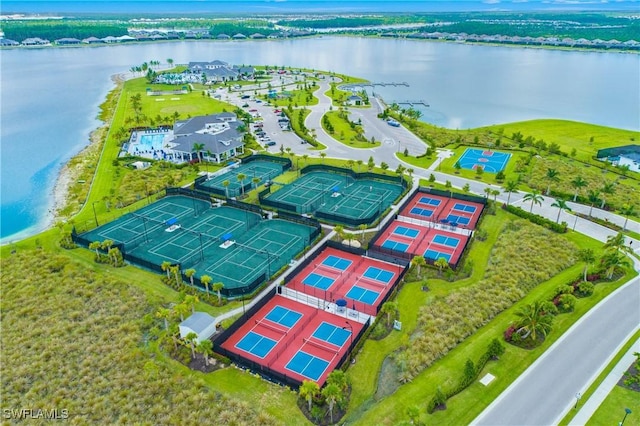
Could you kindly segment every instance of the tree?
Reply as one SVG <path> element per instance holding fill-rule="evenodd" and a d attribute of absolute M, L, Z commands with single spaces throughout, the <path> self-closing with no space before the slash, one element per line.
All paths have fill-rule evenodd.
<path fill-rule="evenodd" d="M 397 310 L 397 304 L 393 302 L 386 302 L 381 306 L 380 311 L 381 313 L 386 315 L 387 328 L 390 324 L 392 314 L 394 317 Z"/>
<path fill-rule="evenodd" d="M 550 168 L 548 168 L 544 179 L 548 181 L 547 191 L 546 189 L 546 194 L 549 195 L 550 191 L 551 184 L 559 181 L 559 173 L 556 169 Z"/>
<path fill-rule="evenodd" d="M 261 178 L 259 177 L 254 177 L 252 178 L 252 182 L 254 185 L 254 189 L 256 189 L 258 185 L 261 181 Z"/>
<path fill-rule="evenodd" d="M 172 58 L 167 58 L 166 60 L 168 65 L 171 66 L 173 65 L 174 61 Z"/>
<path fill-rule="evenodd" d="M 411 266 L 417 268 L 417 273 L 419 279 L 421 276 L 421 267 L 426 265 L 426 261 L 424 257 L 422 256 L 417 255 L 412 258 L 411 262 Z"/>
<path fill-rule="evenodd" d="M 205 287 L 207 295 L 209 294 L 209 285 L 211 282 L 212 281 L 212 277 L 208 275 L 202 275 L 200 279 L 201 282 Z"/>
<path fill-rule="evenodd" d="M 580 249 L 577 254 L 579 260 L 585 263 L 583 270 L 583 281 L 587 282 L 587 274 L 589 266 L 596 260 L 595 255 L 592 249 Z"/>
<path fill-rule="evenodd" d="M 365 230 L 367 229 L 367 225 L 365 224 L 360 224 L 358 227 L 358 228 L 361 232 L 361 243 L 364 244 L 364 240 Z"/>
<path fill-rule="evenodd" d="M 623 231 L 626 231 L 626 229 L 629 217 L 635 214 L 635 206 L 633 205 L 628 205 L 624 204 L 620 209 L 620 213 L 625 216 L 625 220 L 623 228 Z"/>
<path fill-rule="evenodd" d="M 244 195 L 244 180 L 247 178 L 246 174 L 242 173 L 238 173 L 237 178 L 241 185 L 242 195 Z"/>
<path fill-rule="evenodd" d="M 200 342 L 199 342 L 195 349 L 198 353 L 202 354 L 205 361 L 205 365 L 209 366 L 209 357 L 213 352 L 213 343 L 210 339 L 206 339 Z"/>
<path fill-rule="evenodd" d="M 170 309 L 164 308 L 160 308 L 156 313 L 156 317 L 160 319 L 163 319 L 164 323 L 164 327 L 165 331 L 169 331 L 169 320 L 173 317 L 173 313 Z"/>
<path fill-rule="evenodd" d="M 592 212 L 594 205 L 598 203 L 600 200 L 600 191 L 596 190 L 590 190 L 588 194 L 588 198 L 590 205 L 589 216 L 591 217 L 592 216 Z"/>
<path fill-rule="evenodd" d="M 212 285 L 212 289 L 217 292 L 218 300 L 219 305 L 221 302 L 221 291 L 224 287 L 224 284 L 221 282 L 217 282 Z"/>
<path fill-rule="evenodd" d="M 170 271 L 174 274 L 175 278 L 177 284 L 181 284 L 180 268 L 179 265 L 173 265 L 170 267 Z"/>
<path fill-rule="evenodd" d="M 496 189 L 492 189 L 490 194 L 494 196 L 494 202 L 497 202 L 497 196 L 500 195 L 500 191 Z"/>
<path fill-rule="evenodd" d="M 436 260 L 435 259 L 434 265 L 439 271 L 439 275 L 441 276 L 444 269 L 448 268 L 449 266 L 449 264 L 445 258 L 441 257 Z"/>
<path fill-rule="evenodd" d="M 185 294 L 183 303 L 185 304 L 192 313 L 195 313 L 195 305 L 199 302 L 199 298 L 195 295 L 186 295 Z"/>
<path fill-rule="evenodd" d="M 189 307 L 184 303 L 180 303 L 175 305 L 173 309 L 176 314 L 180 317 L 181 321 L 184 321 L 184 317 L 189 313 Z"/>
<path fill-rule="evenodd" d="M 527 193 L 523 198 L 524 201 L 530 201 L 531 203 L 530 213 L 532 213 L 532 211 L 534 204 L 542 205 L 543 196 L 535 189 L 530 193 Z"/>
<path fill-rule="evenodd" d="M 531 337 L 532 341 L 537 342 L 538 335 L 546 336 L 552 327 L 553 317 L 552 315 L 545 315 L 542 301 L 538 300 L 533 303 L 521 307 L 516 313 L 518 320 L 516 324 L 516 327 L 519 333 L 526 333 L 521 337 L 524 339 Z"/>
<path fill-rule="evenodd" d="M 328 376 L 326 383 L 329 384 L 335 384 L 344 394 L 348 389 L 348 380 L 346 374 L 340 369 L 333 370 Z"/>
<path fill-rule="evenodd" d="M 359 169 L 361 169 L 362 166 L 364 162 L 362 161 L 364 160 L 358 159 L 360 160 L 356 160 L 356 164 L 357 164 Z"/>
<path fill-rule="evenodd" d="M 407 407 L 406 412 L 411 424 L 416 424 L 418 420 L 420 415 L 420 411 L 418 407 L 414 405 Z"/>
<path fill-rule="evenodd" d="M 517 192 L 518 182 L 516 181 L 507 181 L 505 185 L 504 186 L 504 192 L 508 194 L 507 205 L 509 205 L 510 201 L 510 197 L 512 193 Z"/>
<path fill-rule="evenodd" d="M 195 359 L 195 342 L 197 339 L 197 334 L 193 332 L 189 332 L 185 337 L 184 340 L 186 344 L 190 347 L 192 354 L 192 359 Z"/>
<path fill-rule="evenodd" d="M 95 241 L 91 243 L 90 243 L 88 248 L 91 250 L 95 250 L 96 256 L 96 260 L 99 256 L 99 251 L 97 251 L 101 248 L 101 244 L 99 241 Z"/>
<path fill-rule="evenodd" d="M 185 276 L 190 279 L 190 283 L 193 288 L 194 284 L 193 278 L 196 272 L 196 270 L 192 268 L 185 270 Z"/>
<path fill-rule="evenodd" d="M 486 193 L 486 195 L 487 200 L 490 194 L 491 194 L 492 190 L 490 187 L 486 187 L 484 190 L 485 195 Z"/>
<path fill-rule="evenodd" d="M 301 385 L 299 389 L 299 393 L 300 397 L 307 400 L 308 404 L 308 409 L 310 413 L 311 411 L 313 400 L 319 393 L 320 389 L 317 383 L 313 381 L 304 380 Z"/>
<path fill-rule="evenodd" d="M 367 165 L 368 170 L 372 170 L 375 166 L 375 161 L 373 157 L 374 156 L 370 156 L 368 160 Z"/>
<path fill-rule="evenodd" d="M 607 278 L 612 279 L 615 270 L 621 267 L 626 267 L 630 265 L 625 255 L 618 251 L 608 251 L 602 256 L 601 260 L 601 264 L 605 269 L 607 273 Z"/>
<path fill-rule="evenodd" d="M 170 267 L 172 266 L 171 262 L 167 261 L 163 261 L 161 265 L 161 269 L 164 271 L 166 271 L 167 277 L 168 280 L 170 277 Z"/>
<path fill-rule="evenodd" d="M 228 188 L 230 184 L 230 181 L 228 180 L 224 180 L 222 183 L 222 184 L 225 189 L 227 199 L 228 197 L 229 199 L 229 195 Z"/>
<path fill-rule="evenodd" d="M 573 200 L 575 202 L 579 193 L 580 189 L 584 187 L 589 183 L 580 176 L 578 176 L 570 182 L 572 186 L 575 190 Z"/>
<path fill-rule="evenodd" d="M 459 174 L 460 171 L 462 167 L 459 161 L 457 161 L 454 163 L 454 167 L 456 171 L 456 172 L 454 173 Z"/>
<path fill-rule="evenodd" d="M 324 162 L 324 158 L 328 155 L 324 152 L 322 152 L 321 151 L 320 156 L 322 160 L 322 162 Z"/>
<path fill-rule="evenodd" d="M 559 223 L 560 215 L 563 210 L 566 211 L 572 211 L 572 209 L 567 205 L 565 200 L 560 199 L 556 199 L 554 203 L 551 204 L 551 207 L 557 207 L 559 210 L 557 217 L 556 223 Z"/>
<path fill-rule="evenodd" d="M 322 391 L 322 395 L 326 400 L 329 406 L 329 408 L 331 423 L 333 423 L 333 410 L 336 403 L 342 401 L 343 395 L 341 389 L 335 384 L 327 384 Z"/>
<path fill-rule="evenodd" d="M 608 237 L 606 242 L 604 245 L 604 249 L 624 253 L 632 253 L 631 247 L 627 245 L 625 239 L 625 235 L 621 232 L 616 235 Z"/>
<path fill-rule="evenodd" d="M 615 183 L 613 182 L 605 182 L 602 187 L 601 192 L 603 194 L 611 195 L 615 193 Z M 604 209 L 606 202 L 605 198 L 603 195 L 600 209 Z"/>

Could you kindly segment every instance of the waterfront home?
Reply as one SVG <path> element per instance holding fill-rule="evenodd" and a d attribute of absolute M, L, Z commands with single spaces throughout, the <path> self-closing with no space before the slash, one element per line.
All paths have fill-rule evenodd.
<path fill-rule="evenodd" d="M 197 74 L 202 77 L 206 84 L 244 79 L 254 79 L 255 69 L 256 68 L 248 66 L 231 66 L 226 62 L 218 60 L 216 60 L 209 62 L 190 62 L 188 65 L 188 69 L 190 73 Z"/>

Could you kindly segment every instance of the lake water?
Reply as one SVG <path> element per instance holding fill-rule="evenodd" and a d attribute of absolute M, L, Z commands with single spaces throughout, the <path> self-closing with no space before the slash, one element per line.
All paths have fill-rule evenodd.
<path fill-rule="evenodd" d="M 573 52 L 553 50 L 500 47 L 390 39 L 323 37 L 295 40 L 226 42 L 202 41 L 75 48 L 0 50 L 2 98 L 0 114 L 1 166 L 0 172 L 1 200 L 0 235 L 4 242 L 38 232 L 44 228 L 47 212 L 51 205 L 51 193 L 59 168 L 87 143 L 90 131 L 98 126 L 98 107 L 113 85 L 109 77 L 145 61 L 173 59 L 177 63 L 219 59 L 234 64 L 299 66 L 360 76 L 375 82 L 408 82 L 410 87 L 378 87 L 374 90 L 387 101 L 425 100 L 431 107 L 422 109 L 424 121 L 448 128 L 466 128 L 539 118 L 556 118 L 580 121 L 627 129 L 640 130 L 640 63 L 638 55 L 601 52 Z"/>

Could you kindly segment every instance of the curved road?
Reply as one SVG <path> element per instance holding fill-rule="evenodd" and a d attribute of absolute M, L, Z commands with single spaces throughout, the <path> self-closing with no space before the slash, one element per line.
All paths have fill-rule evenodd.
<path fill-rule="evenodd" d="M 608 297 L 587 313 L 575 324 L 488 407 L 473 421 L 474 425 L 548 425 L 557 423 L 575 404 L 577 392 L 583 393 L 615 353 L 620 344 L 640 326 L 640 278 L 636 277 Z M 372 137 L 383 142 L 380 147 L 368 149 L 357 149 L 349 147 L 335 140 L 322 129 L 321 122 L 322 115 L 328 110 L 332 100 L 323 94 L 330 88 L 329 82 L 323 80 L 314 95 L 320 99 L 319 105 L 308 107 L 311 111 L 305 122 L 305 126 L 316 131 L 317 139 L 328 147 L 324 152 L 330 157 L 367 161 L 371 155 L 378 165 L 384 160 L 392 170 L 400 164 L 415 170 L 415 178 L 427 178 L 432 173 L 439 182 L 450 181 L 454 187 L 461 188 L 468 183 L 471 193 L 485 195 L 484 190 L 488 187 L 501 190 L 499 186 L 484 183 L 438 172 L 436 168 L 438 161 L 427 171 L 403 162 L 395 155 L 407 148 L 412 155 L 423 153 L 426 149 L 424 143 L 403 127 L 390 127 L 376 116 L 382 107 L 374 100 L 376 106 L 366 109 L 350 108 L 351 119 L 361 119 L 368 139 Z M 533 205 L 533 212 L 554 220 L 566 221 L 572 229 L 602 242 L 617 232 L 566 212 L 560 212 L 552 205 L 556 199 L 544 197 L 541 205 Z M 296 136 L 270 126 L 269 121 L 276 122 L 272 107 L 263 107 L 260 111 L 267 119 L 272 113 L 274 120 L 265 120 L 265 126 L 276 142 L 298 154 L 320 155 L 317 150 L 310 151 L 308 145 L 302 145 Z M 626 223 L 628 229 L 640 234 L 640 223 L 594 207 L 593 216 L 608 220 L 621 226 Z M 510 204 L 522 204 L 524 193 L 517 192 L 510 195 Z M 590 207 L 572 203 L 568 203 L 573 210 L 583 213 L 589 213 Z M 640 254 L 640 241 L 627 237 L 627 242 L 636 252 Z M 508 195 L 501 192 L 495 199 L 506 203 Z M 634 260 L 636 269 L 640 271 L 640 262 Z M 440 152 L 439 156 L 447 157 L 447 152 Z M 528 210 L 531 206 L 527 204 L 521 207 Z"/>

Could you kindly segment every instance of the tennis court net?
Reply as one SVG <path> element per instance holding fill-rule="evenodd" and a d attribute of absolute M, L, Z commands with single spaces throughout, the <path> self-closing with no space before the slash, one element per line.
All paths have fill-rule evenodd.
<path fill-rule="evenodd" d="M 255 320 L 256 325 L 260 325 L 261 326 L 269 329 L 278 333 L 282 335 L 287 335 L 289 330 L 290 329 L 286 329 L 278 327 L 274 325 L 263 320 Z"/>
<path fill-rule="evenodd" d="M 363 283 L 373 287 L 378 287 L 376 288 L 384 289 L 387 287 L 388 283 L 383 283 L 383 282 L 370 279 L 366 278 L 363 276 L 358 276 L 356 280 L 356 284 L 361 283 Z"/>
<path fill-rule="evenodd" d="M 344 270 L 339 269 L 327 266 L 321 263 L 315 265 L 316 269 L 329 274 L 333 275 L 342 276 L 344 272 Z"/>
<path fill-rule="evenodd" d="M 336 355 L 339 353 L 340 349 L 341 348 L 331 347 L 325 344 L 320 343 L 310 338 L 303 338 L 304 343 L 315 347 L 331 353 Z"/>

